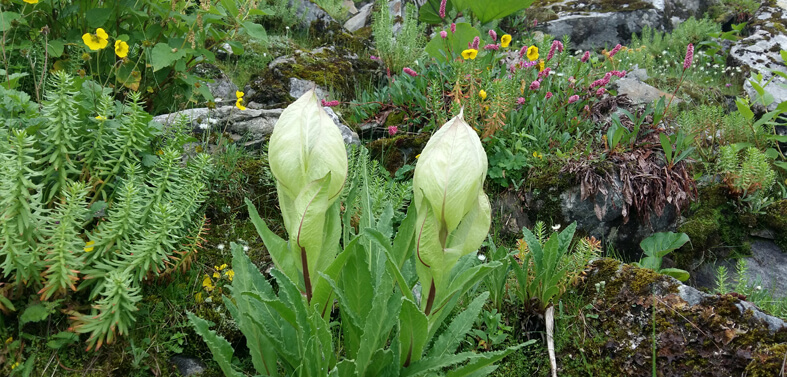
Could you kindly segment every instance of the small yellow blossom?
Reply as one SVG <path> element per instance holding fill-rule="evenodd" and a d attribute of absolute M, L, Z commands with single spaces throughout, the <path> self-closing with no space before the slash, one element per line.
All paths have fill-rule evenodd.
<path fill-rule="evenodd" d="M 471 60 L 475 59 L 478 53 L 478 50 L 474 49 L 467 49 L 463 51 L 462 50 L 461 56 L 466 60 L 470 59 Z"/>
<path fill-rule="evenodd" d="M 15 363 L 11 365 L 11 370 L 13 370 L 21 364 L 19 362 L 15 362 Z"/>
<path fill-rule="evenodd" d="M 417 160 L 419 158 L 421 154 L 417 154 L 415 157 Z"/>
<path fill-rule="evenodd" d="M 485 90 L 480 90 L 479 94 L 479 98 L 480 96 L 482 100 L 485 100 L 487 97 L 487 92 L 486 94 Z"/>
<path fill-rule="evenodd" d="M 205 275 L 205 277 L 202 283 L 202 285 L 206 291 L 211 292 L 214 288 L 212 281 L 208 275 Z"/>
<path fill-rule="evenodd" d="M 507 34 L 506 34 L 501 37 L 501 47 L 506 48 L 508 47 L 512 39 L 511 35 Z"/>
<path fill-rule="evenodd" d="M 38 0 L 22 0 L 26 3 L 31 4 L 36 4 L 40 1 Z"/>
<path fill-rule="evenodd" d="M 106 48 L 108 44 L 108 40 L 109 36 L 102 28 L 98 28 L 95 34 L 85 33 L 82 37 L 84 42 L 90 49 L 94 51 L 99 50 Z"/>
<path fill-rule="evenodd" d="M 212 278 L 218 279 L 220 278 L 220 274 L 218 272 L 214 272 L 212 276 L 214 277 Z"/>
<path fill-rule="evenodd" d="M 227 264 L 223 264 L 220 266 L 214 266 L 214 270 L 215 269 L 219 271 L 221 271 L 227 268 L 228 267 Z"/>
<path fill-rule="evenodd" d="M 202 296 L 202 292 L 199 292 L 195 294 L 194 299 L 195 297 L 195 302 L 200 303 L 202 303 L 204 300 Z"/>
<path fill-rule="evenodd" d="M 92 240 L 87 242 L 85 248 L 84 246 L 84 251 L 86 252 L 90 252 L 94 250 L 94 246 L 92 246 L 96 243 Z"/>
<path fill-rule="evenodd" d="M 545 69 L 545 64 L 543 60 L 540 60 L 538 64 L 538 71 L 541 72 Z"/>
<path fill-rule="evenodd" d="M 115 42 L 114 48 L 115 46 L 115 52 L 118 57 L 123 58 L 127 57 L 129 51 L 129 47 L 127 43 L 125 41 L 117 40 Z"/>
<path fill-rule="evenodd" d="M 538 47 L 534 45 L 535 46 L 530 46 L 527 50 L 527 57 L 530 61 L 534 61 L 538 59 L 539 55 L 538 51 Z"/>
<path fill-rule="evenodd" d="M 243 102 L 243 96 L 245 95 L 244 92 L 238 91 L 236 91 L 236 95 L 237 99 L 236 103 L 236 107 L 242 111 L 248 109 L 242 104 Z"/>
<path fill-rule="evenodd" d="M 13 337 L 10 337 L 5 340 L 5 344 L 9 344 L 13 342 Z"/>
<path fill-rule="evenodd" d="M 101 121 L 103 121 L 107 120 L 107 118 L 101 115 L 99 115 L 94 118 Z"/>
<path fill-rule="evenodd" d="M 232 269 L 225 271 L 225 275 L 231 283 L 233 281 L 235 273 L 234 272 Z"/>
<path fill-rule="evenodd" d="M 540 153 L 536 151 L 533 152 L 533 157 L 535 157 L 541 159 L 543 158 L 543 155 Z"/>

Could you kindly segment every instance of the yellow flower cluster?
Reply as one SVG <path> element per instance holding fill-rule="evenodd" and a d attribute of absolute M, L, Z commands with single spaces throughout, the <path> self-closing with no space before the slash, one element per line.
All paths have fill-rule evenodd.
<path fill-rule="evenodd" d="M 242 111 L 247 109 L 242 103 L 244 102 L 243 97 L 245 94 L 245 93 L 240 91 L 236 91 L 236 95 L 237 99 L 236 103 L 236 107 Z"/>
<path fill-rule="evenodd" d="M 85 33 L 82 37 L 84 43 L 90 50 L 95 51 L 101 50 L 107 47 L 108 45 L 109 36 L 103 28 L 98 28 L 95 33 Z M 129 51 L 129 46 L 126 41 L 116 40 L 114 44 L 115 54 L 121 58 L 127 58 Z"/>
<path fill-rule="evenodd" d="M 40 1 L 38 0 L 22 0 L 26 3 L 31 4 L 36 4 Z"/>
<path fill-rule="evenodd" d="M 88 241 L 85 246 L 84 249 L 85 252 L 90 252 L 94 250 L 94 246 L 95 242 L 91 240 L 92 241 Z"/>
<path fill-rule="evenodd" d="M 484 100 L 487 98 L 487 94 L 485 90 L 481 90 L 479 91 L 479 95 L 483 101 Z"/>

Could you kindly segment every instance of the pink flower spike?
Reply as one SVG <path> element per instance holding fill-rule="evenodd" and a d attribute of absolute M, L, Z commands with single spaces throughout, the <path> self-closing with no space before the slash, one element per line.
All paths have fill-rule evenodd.
<path fill-rule="evenodd" d="M 569 97 L 568 102 L 570 104 L 578 101 L 579 100 L 579 96 L 577 95 L 573 95 Z"/>
<path fill-rule="evenodd" d="M 495 44 L 488 44 L 484 46 L 485 51 L 486 50 L 497 50 L 499 49 L 499 45 Z"/>
<path fill-rule="evenodd" d="M 321 102 L 323 107 L 334 107 L 340 104 L 338 100 L 330 101 L 325 101 L 324 98 Z"/>
<path fill-rule="evenodd" d="M 390 126 L 388 128 L 389 135 L 391 136 L 395 135 L 398 131 L 398 127 L 394 125 Z"/>
<path fill-rule="evenodd" d="M 456 24 L 454 23 L 452 23 L 450 29 L 452 33 L 455 33 L 456 29 Z"/>
<path fill-rule="evenodd" d="M 609 55 L 610 58 L 614 56 L 622 47 L 621 44 L 617 44 L 610 52 Z"/>
<path fill-rule="evenodd" d="M 554 40 L 551 45 L 546 61 L 548 61 L 552 59 L 556 50 L 559 52 L 563 51 L 563 43 L 557 40 Z"/>
<path fill-rule="evenodd" d="M 526 45 L 522 47 L 519 52 L 519 57 L 522 58 L 525 54 L 527 50 L 528 46 Z"/>
<path fill-rule="evenodd" d="M 540 82 L 538 81 L 534 81 L 530 84 L 529 89 L 532 90 L 538 90 L 540 87 Z"/>
<path fill-rule="evenodd" d="M 408 67 L 404 67 L 406 68 L 403 68 L 403 72 L 413 77 L 417 77 L 418 75 L 418 73 L 412 69 Z"/>
<path fill-rule="evenodd" d="M 509 70 L 511 73 L 515 73 L 517 68 L 516 64 L 513 64 L 509 66 Z"/>
<path fill-rule="evenodd" d="M 378 61 L 379 59 L 379 58 L 373 55 L 371 55 L 370 58 L 371 60 Z"/>
<path fill-rule="evenodd" d="M 538 73 L 538 78 L 541 79 L 548 76 L 550 73 L 551 69 L 548 67 L 542 71 Z"/>
<path fill-rule="evenodd" d="M 549 99 L 553 97 L 553 93 L 551 92 L 547 92 L 545 96 L 545 99 Z"/>
<path fill-rule="evenodd" d="M 440 35 L 442 39 L 443 39 L 447 38 L 447 34 L 448 35 L 446 31 L 444 30 L 442 31 L 440 31 Z"/>
<path fill-rule="evenodd" d="M 600 88 L 596 91 L 596 95 L 598 96 L 602 96 L 604 93 L 605 95 L 606 89 L 602 87 Z"/>
<path fill-rule="evenodd" d="M 538 20 L 536 19 L 534 19 L 533 23 L 533 27 L 537 27 L 538 24 Z"/>
<path fill-rule="evenodd" d="M 480 43 L 480 38 L 477 36 L 473 39 L 472 43 L 471 48 L 474 49 L 478 50 Z"/>
<path fill-rule="evenodd" d="M 495 31 L 490 29 L 488 33 L 490 37 L 491 37 L 493 42 L 496 42 L 497 38 L 497 35 Z"/>
<path fill-rule="evenodd" d="M 694 52 L 694 48 L 693 44 L 689 43 L 687 47 L 686 53 L 683 65 L 683 69 L 684 71 L 690 67 L 692 63 L 693 59 Z"/>
<path fill-rule="evenodd" d="M 519 105 L 523 105 L 525 102 L 525 98 L 523 97 L 519 97 L 517 100 L 517 104 Z"/>
<path fill-rule="evenodd" d="M 440 18 L 442 19 L 446 17 L 446 4 L 447 0 L 442 0 L 440 4 L 439 13 Z"/>
<path fill-rule="evenodd" d="M 590 51 L 586 51 L 582 56 L 580 60 L 584 63 L 588 61 L 590 56 Z"/>

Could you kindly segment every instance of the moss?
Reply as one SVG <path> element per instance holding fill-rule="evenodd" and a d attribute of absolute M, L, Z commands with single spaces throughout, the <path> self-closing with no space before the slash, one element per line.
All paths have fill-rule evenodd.
<path fill-rule="evenodd" d="M 420 133 L 415 135 L 405 134 L 387 138 L 383 138 L 372 141 L 366 146 L 370 151 L 372 157 L 381 161 L 386 170 L 392 175 L 400 168 L 406 164 L 414 164 L 416 160 L 416 156 L 421 153 L 431 135 L 427 133 Z"/>
<path fill-rule="evenodd" d="M 775 241 L 778 246 L 780 246 L 783 251 L 787 251 L 787 199 L 783 199 L 773 204 L 766 208 L 765 214 L 759 217 L 758 220 L 760 224 L 772 230 L 776 237 Z"/>
<path fill-rule="evenodd" d="M 775 376 L 774 371 L 781 369 L 784 363 L 784 358 L 787 353 L 787 344 L 774 345 L 762 346 L 755 351 L 755 356 L 750 364 L 745 368 L 745 375 L 752 377 L 758 377 Z M 781 371 L 782 375 L 785 371 Z"/>
<path fill-rule="evenodd" d="M 562 201 L 559 195 L 576 185 L 576 176 L 561 172 L 562 164 L 554 161 L 549 161 L 543 168 L 533 169 L 529 172 L 525 182 L 525 186 L 529 197 L 527 207 L 525 208 L 528 218 L 534 221 L 543 221 L 548 224 L 562 224 L 566 222 L 562 211 Z"/>

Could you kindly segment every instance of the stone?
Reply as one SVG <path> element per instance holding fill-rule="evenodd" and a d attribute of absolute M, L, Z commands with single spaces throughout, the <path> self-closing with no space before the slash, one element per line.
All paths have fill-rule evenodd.
<path fill-rule="evenodd" d="M 763 89 L 773 97 L 775 101 L 767 106 L 766 111 L 772 111 L 782 102 L 787 101 L 787 79 L 773 74 L 771 70 L 787 73 L 787 65 L 780 55 L 780 50 L 787 50 L 787 35 L 784 30 L 787 23 L 787 7 L 772 0 L 764 2 L 754 15 L 750 26 L 753 30 L 749 36 L 739 41 L 732 46 L 728 60 L 729 65 L 745 67 L 750 74 L 750 79 L 758 73 L 762 74 L 764 83 L 772 79 L 771 83 Z M 747 79 L 743 87 L 750 98 L 754 99 L 760 96 Z"/>
<path fill-rule="evenodd" d="M 618 95 L 625 95 L 632 100 L 635 105 L 648 104 L 652 103 L 661 97 L 665 97 L 665 101 L 668 102 L 674 95 L 662 91 L 642 81 L 635 75 L 630 74 L 626 74 L 628 75 L 612 83 L 611 86 L 616 89 Z M 676 105 L 681 102 L 676 97 L 672 102 Z"/>
<path fill-rule="evenodd" d="M 214 102 L 218 105 L 234 103 L 237 101 L 236 92 L 240 89 L 225 75 L 223 73 L 221 77 L 213 79 L 213 82 L 206 83 L 210 91 L 214 98 Z"/>
<path fill-rule="evenodd" d="M 787 298 L 787 254 L 778 247 L 772 240 L 758 240 L 751 243 L 751 256 L 743 258 L 748 267 L 745 279 L 764 290 L 774 293 L 774 298 Z M 736 260 L 719 260 L 703 264 L 693 272 L 690 281 L 694 286 L 711 290 L 718 288 L 715 279 L 717 267 L 723 266 L 727 269 L 729 280 L 728 284 L 735 284 L 739 278 L 736 268 Z"/>
<path fill-rule="evenodd" d="M 405 11 L 405 3 L 401 0 L 392 0 L 388 2 L 390 16 L 394 22 L 392 26 L 392 31 L 395 36 L 401 31 L 402 25 L 401 21 L 404 17 Z"/>
<path fill-rule="evenodd" d="M 521 237 L 521 232 L 524 227 L 532 228 L 532 223 L 524 209 L 525 202 L 524 198 L 519 197 L 517 193 L 513 191 L 505 191 L 494 198 L 492 205 L 493 218 L 498 219 L 502 225 L 501 231 L 503 236 L 512 236 Z"/>
<path fill-rule="evenodd" d="M 174 365 L 180 373 L 184 377 L 196 376 L 202 374 L 206 369 L 206 365 L 200 360 L 196 358 L 188 356 L 182 355 L 174 355 L 169 359 L 170 363 Z"/>
<path fill-rule="evenodd" d="M 290 77 L 290 86 L 289 95 L 294 98 L 299 98 L 308 91 L 315 88 L 315 93 L 319 99 L 325 99 L 328 93 L 322 88 L 312 81 L 299 79 L 300 78 Z"/>
<path fill-rule="evenodd" d="M 356 145 L 360 145 L 360 140 L 358 134 L 353 131 L 346 125 L 342 123 L 338 115 L 334 112 L 332 108 L 328 107 L 322 107 L 333 121 L 336 126 L 340 129 L 345 144 L 349 145 L 351 144 Z"/>
<path fill-rule="evenodd" d="M 366 26 L 371 18 L 372 11 L 374 3 L 371 3 L 364 6 L 351 18 L 344 23 L 344 28 L 351 32 L 354 32 Z"/>
<path fill-rule="evenodd" d="M 328 24 L 337 22 L 331 16 L 316 4 L 309 0 L 292 0 L 299 5 L 297 14 L 302 15 L 299 26 L 303 29 L 309 29 L 314 21 L 318 21 L 324 24 Z"/>

